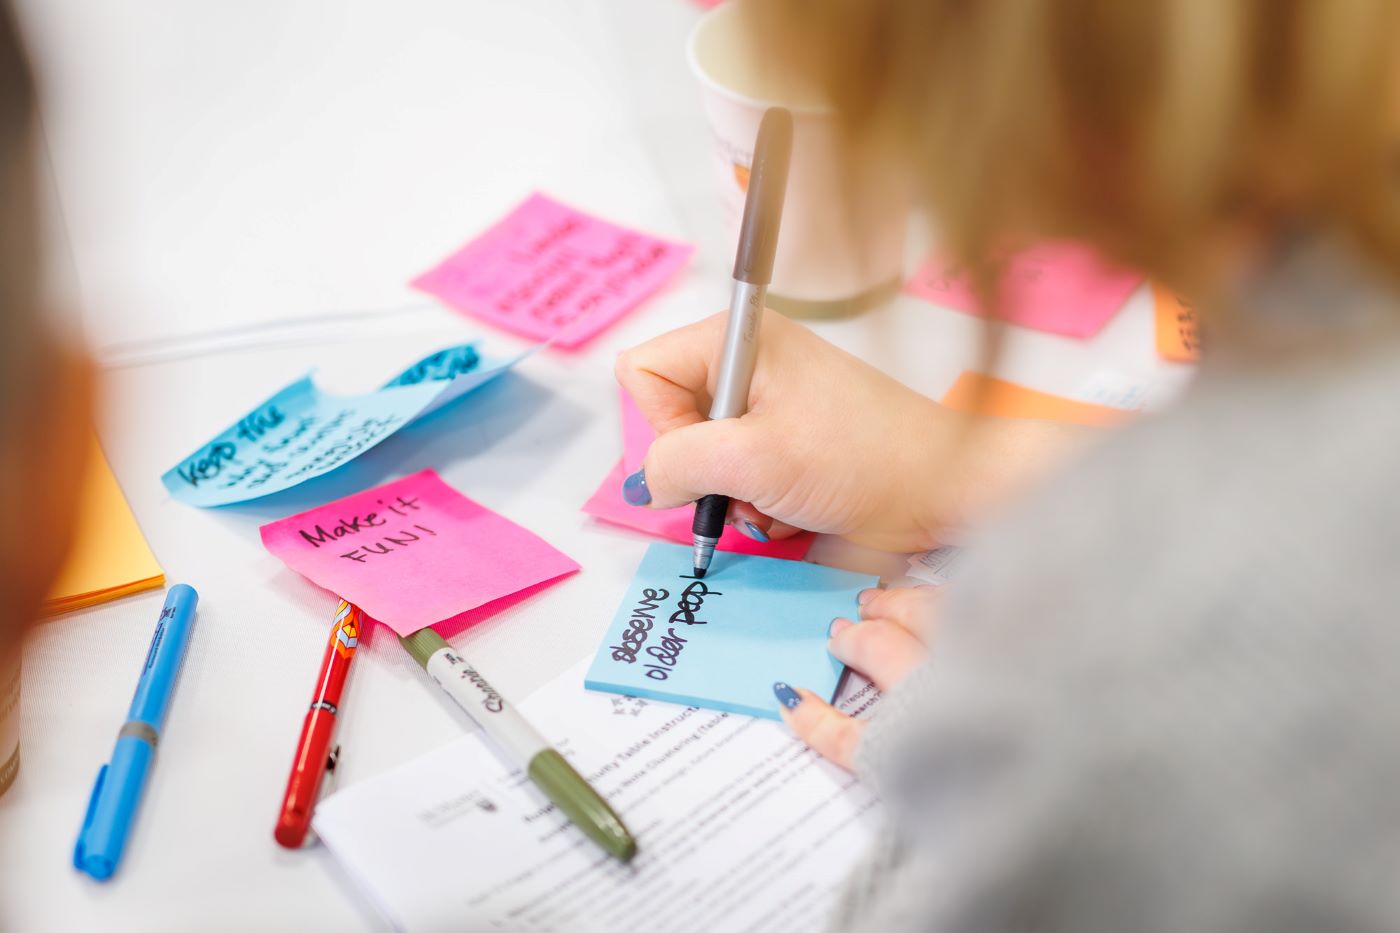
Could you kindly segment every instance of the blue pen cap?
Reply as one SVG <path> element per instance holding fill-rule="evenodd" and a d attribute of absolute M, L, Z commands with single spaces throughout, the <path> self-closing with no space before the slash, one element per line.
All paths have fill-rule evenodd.
<path fill-rule="evenodd" d="M 186 647 L 190 638 L 198 595 L 192 587 L 178 583 L 168 591 L 142 670 L 128 719 L 146 722 L 159 732 L 163 726 Z"/>
<path fill-rule="evenodd" d="M 112 876 L 121 857 L 129 830 L 138 808 L 148 772 L 154 757 L 154 747 L 145 739 L 133 736 L 124 736 L 118 740 L 111 762 L 103 767 L 99 773 L 74 851 L 74 866 L 97 880 L 105 881 Z"/>

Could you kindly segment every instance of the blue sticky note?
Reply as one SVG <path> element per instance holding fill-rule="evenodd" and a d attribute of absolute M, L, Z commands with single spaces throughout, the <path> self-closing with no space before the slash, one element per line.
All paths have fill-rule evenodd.
<path fill-rule="evenodd" d="M 474 343 L 443 349 L 415 363 L 374 392 L 356 396 L 338 396 L 320 390 L 308 375 L 288 385 L 164 473 L 161 480 L 173 497 L 192 506 L 210 507 L 246 501 L 279 492 L 334 470 L 417 420 L 501 375 L 535 350 L 500 359 L 481 354 Z"/>
<path fill-rule="evenodd" d="M 776 680 L 803 687 L 830 701 L 836 691 L 843 666 L 826 649 L 828 630 L 833 617 L 854 617 L 859 590 L 877 585 L 879 578 L 802 562 L 717 551 L 707 576 L 699 581 L 691 575 L 692 550 L 685 545 L 651 544 L 585 677 L 586 688 L 779 720 L 773 686 Z"/>

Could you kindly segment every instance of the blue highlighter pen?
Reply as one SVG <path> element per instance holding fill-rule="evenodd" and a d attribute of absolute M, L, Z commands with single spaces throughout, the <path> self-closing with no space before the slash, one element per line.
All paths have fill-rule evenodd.
<path fill-rule="evenodd" d="M 143 792 L 192 629 L 198 596 L 192 587 L 180 583 L 169 590 L 159 618 L 126 722 L 120 729 L 111 761 L 100 769 L 74 851 L 74 867 L 103 882 L 112 876 L 118 864 Z"/>

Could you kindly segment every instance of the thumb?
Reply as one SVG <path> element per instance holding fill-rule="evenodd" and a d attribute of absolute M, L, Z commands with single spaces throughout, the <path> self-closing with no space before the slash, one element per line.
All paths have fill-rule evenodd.
<path fill-rule="evenodd" d="M 806 689 L 792 687 L 782 681 L 772 685 L 779 704 L 779 713 L 786 725 L 814 751 L 849 771 L 854 769 L 854 758 L 864 727 L 864 723 L 840 712 Z"/>
<path fill-rule="evenodd" d="M 746 501 L 761 497 L 764 476 L 763 457 L 755 438 L 756 432 L 740 418 L 701 422 L 675 429 L 657 437 L 650 446 L 643 465 L 645 484 L 650 494 L 650 505 L 655 508 L 673 508 L 689 503 L 709 494 L 719 494 Z"/>

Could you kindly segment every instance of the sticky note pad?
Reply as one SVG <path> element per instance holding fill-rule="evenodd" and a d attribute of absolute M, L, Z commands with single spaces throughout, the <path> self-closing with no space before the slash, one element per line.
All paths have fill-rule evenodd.
<path fill-rule="evenodd" d="M 622 227 L 573 209 L 537 192 L 480 236 L 411 282 L 412 286 L 437 297 L 451 307 L 521 335 L 539 340 L 552 340 L 554 347 L 573 348 L 586 342 L 653 293 L 688 261 L 694 248 Z"/>
<path fill-rule="evenodd" d="M 45 612 L 55 613 L 81 608 L 161 586 L 164 582 L 164 575 L 142 533 L 105 456 L 94 436 L 82 487 L 79 492 L 77 525 L 71 549 L 45 603 Z"/>
<path fill-rule="evenodd" d="M 606 522 L 646 533 L 679 543 L 692 542 L 693 508 L 655 509 L 628 505 L 622 497 L 622 484 L 626 477 L 641 467 L 648 449 L 656 434 L 627 393 L 621 390 L 623 457 L 612 469 L 582 508 L 585 513 Z M 757 542 L 730 526 L 725 526 L 717 546 L 718 550 L 797 560 L 805 556 L 813 543 L 814 535 L 806 533 L 767 542 Z"/>
<path fill-rule="evenodd" d="M 431 470 L 426 470 L 263 526 L 260 531 L 264 546 L 293 570 L 363 610 L 402 636 L 580 569 L 575 562 L 531 532 L 461 495 Z"/>
<path fill-rule="evenodd" d="M 1153 287 L 1156 347 L 1158 352 L 1164 359 L 1181 362 L 1191 362 L 1199 359 L 1200 341 L 1194 310 L 1191 305 L 1166 288 L 1154 283 Z"/>
<path fill-rule="evenodd" d="M 1109 426 L 1126 420 L 1132 413 L 1121 409 L 1079 401 L 1032 389 L 1004 380 L 969 371 L 962 373 L 941 400 L 942 404 L 955 410 L 999 417 L 1047 420 L 1095 426 Z"/>
<path fill-rule="evenodd" d="M 286 386 L 176 464 L 162 476 L 162 483 L 175 499 L 199 507 L 220 506 L 254 499 L 291 488 L 338 468 L 409 425 L 502 375 L 536 348 L 508 357 L 493 357 L 480 352 L 475 343 L 438 350 L 399 373 L 379 389 L 363 395 L 339 396 L 320 390 L 308 375 Z"/>
<path fill-rule="evenodd" d="M 777 680 L 803 687 L 829 700 L 834 696 L 843 667 L 825 648 L 831 619 L 855 614 L 859 590 L 876 585 L 879 578 L 802 562 L 718 552 L 705 579 L 691 577 L 691 549 L 677 544 L 651 544 L 586 674 L 586 688 L 779 720 L 772 685 Z"/>
<path fill-rule="evenodd" d="M 1140 275 L 1111 266 L 1089 248 L 1070 243 L 1046 243 L 1023 250 L 1007 260 L 1002 285 L 1004 319 L 1010 323 L 1070 337 L 1086 338 L 1097 334 L 1142 282 Z M 983 314 L 965 271 L 941 256 L 934 256 L 921 266 L 906 285 L 906 291 L 934 303 L 972 313 Z"/>

